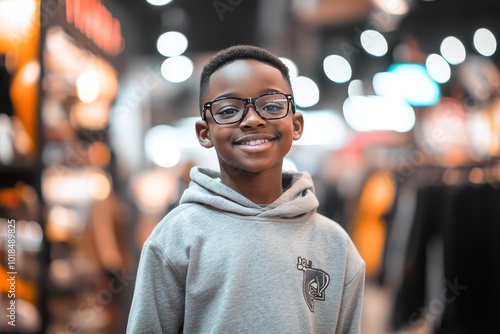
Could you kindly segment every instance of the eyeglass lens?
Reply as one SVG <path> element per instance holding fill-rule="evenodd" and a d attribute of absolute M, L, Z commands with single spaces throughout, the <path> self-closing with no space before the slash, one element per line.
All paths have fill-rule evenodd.
<path fill-rule="evenodd" d="M 288 98 L 283 94 L 273 94 L 271 95 L 264 95 L 255 100 L 255 107 L 260 116 L 265 119 L 275 119 L 284 117 L 288 111 Z M 212 113 L 217 122 L 224 123 L 237 122 L 243 117 L 245 109 L 245 105 L 243 101 L 239 99 L 228 98 L 212 102 Z"/>

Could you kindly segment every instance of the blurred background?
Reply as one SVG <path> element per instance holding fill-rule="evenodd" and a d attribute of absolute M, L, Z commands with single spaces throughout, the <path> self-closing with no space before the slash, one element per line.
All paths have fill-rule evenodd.
<path fill-rule="evenodd" d="M 283 168 L 308 171 L 314 177 L 321 212 L 341 224 L 351 236 L 368 266 L 362 329 L 364 333 L 499 333 L 498 312 L 500 266 L 500 57 L 496 46 L 500 30 L 500 1 L 490 0 L 172 0 L 0 0 L 0 314 L 0 333 L 124 333 L 142 244 L 159 220 L 174 207 L 189 181 L 189 168 L 195 164 L 218 168 L 214 151 L 201 148 L 196 140 L 193 123 L 199 118 L 198 87 L 201 68 L 216 51 L 234 44 L 252 44 L 264 47 L 282 58 L 290 68 L 297 107 L 305 116 L 305 133 L 292 149 Z"/>

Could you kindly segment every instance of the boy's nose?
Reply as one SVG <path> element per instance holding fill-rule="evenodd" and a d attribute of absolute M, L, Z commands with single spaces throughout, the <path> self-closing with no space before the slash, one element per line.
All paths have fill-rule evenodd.
<path fill-rule="evenodd" d="M 262 126 L 265 124 L 265 120 L 261 118 L 259 114 L 257 112 L 253 104 L 248 104 L 247 107 L 247 112 L 245 116 L 241 122 L 240 121 L 240 126 L 245 127 L 255 127 Z"/>

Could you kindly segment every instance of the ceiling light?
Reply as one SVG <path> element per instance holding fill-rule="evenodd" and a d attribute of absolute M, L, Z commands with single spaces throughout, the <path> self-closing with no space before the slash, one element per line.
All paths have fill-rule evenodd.
<path fill-rule="evenodd" d="M 494 54 L 496 50 L 497 46 L 496 38 L 493 33 L 489 30 L 485 28 L 479 28 L 475 33 L 473 39 L 473 43 L 475 48 L 481 55 L 486 56 L 490 56 Z"/>
<path fill-rule="evenodd" d="M 174 31 L 170 31 L 162 34 L 157 41 L 157 48 L 158 52 L 164 56 L 168 57 L 181 55 L 188 47 L 188 41 L 185 35 L 179 32 Z"/>
<path fill-rule="evenodd" d="M 318 103 L 319 99 L 319 89 L 316 83 L 311 79 L 307 77 L 303 76 L 299 76 L 292 79 L 292 87 L 294 94 L 294 99 L 297 106 L 307 108 L 305 107 L 310 107 Z"/>
<path fill-rule="evenodd" d="M 451 76 L 451 69 L 449 65 L 443 57 L 437 54 L 430 54 L 426 59 L 426 63 L 425 63 L 427 71 L 432 78 L 434 80 L 439 83 L 443 83 L 448 82 Z"/>
<path fill-rule="evenodd" d="M 387 53 L 388 49 L 388 44 L 384 36 L 380 32 L 373 30 L 365 30 L 360 37 L 360 41 L 362 46 L 366 52 L 374 56 L 379 57 L 383 56 Z"/>
<path fill-rule="evenodd" d="M 453 36 L 450 36 L 445 38 L 442 42 L 440 46 L 440 51 L 445 60 L 451 64 L 456 65 L 461 63 L 465 60 L 466 56 L 466 51 L 464 46 L 462 42 L 457 38 Z"/>
<path fill-rule="evenodd" d="M 349 63 L 346 59 L 341 56 L 337 55 L 329 55 L 324 59 L 323 63 L 323 67 L 324 71 L 328 78 L 334 82 L 338 83 L 342 83 L 346 82 L 350 80 L 352 75 L 352 71 L 351 67 Z"/>
<path fill-rule="evenodd" d="M 161 72 L 164 78 L 168 81 L 174 83 L 178 83 L 186 81 L 192 75 L 194 67 L 193 63 L 188 57 L 182 56 L 176 56 L 174 57 L 168 58 L 162 63 L 161 68 Z"/>
<path fill-rule="evenodd" d="M 289 70 L 289 74 L 290 78 L 297 77 L 298 75 L 298 68 L 296 64 L 291 60 L 287 58 L 282 57 L 278 58 L 286 65 Z"/>
<path fill-rule="evenodd" d="M 150 4 L 156 6 L 162 6 L 167 4 L 173 1 L 171 0 L 145 0 Z"/>

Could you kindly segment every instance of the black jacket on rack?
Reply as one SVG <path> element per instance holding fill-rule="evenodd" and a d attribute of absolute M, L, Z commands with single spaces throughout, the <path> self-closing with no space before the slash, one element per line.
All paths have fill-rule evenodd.
<path fill-rule="evenodd" d="M 497 287 L 500 275 L 500 189 L 490 184 L 476 184 L 468 183 L 455 186 L 443 185 L 422 185 L 417 188 L 416 205 L 402 270 L 403 275 L 400 285 L 396 290 L 390 322 L 390 327 L 395 330 L 414 325 L 421 321 L 430 321 L 435 333 L 446 334 L 500 333 L 500 323 L 496 317 L 496 308 L 490 307 L 500 299 L 500 291 Z M 436 270 L 435 263 L 441 263 L 440 269 Z"/>

